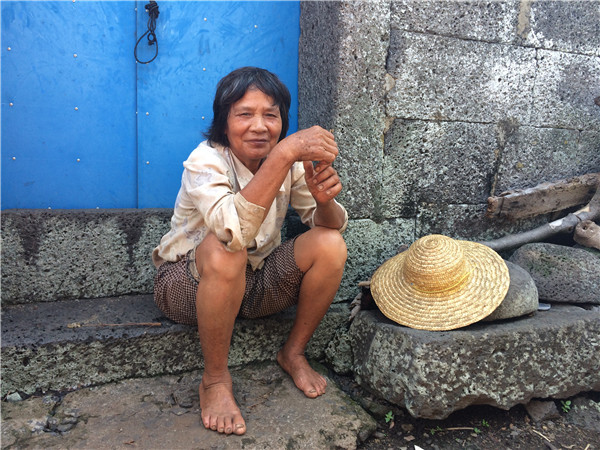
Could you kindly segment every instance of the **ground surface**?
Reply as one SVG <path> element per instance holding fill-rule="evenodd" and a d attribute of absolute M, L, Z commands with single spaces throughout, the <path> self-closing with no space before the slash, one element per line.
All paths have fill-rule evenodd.
<path fill-rule="evenodd" d="M 563 401 L 570 401 L 568 412 L 562 411 L 563 405 L 562 400 L 556 400 L 557 413 L 556 417 L 538 422 L 533 422 L 523 405 L 516 406 L 507 411 L 489 406 L 473 406 L 457 412 L 444 420 L 415 419 L 404 410 L 397 408 L 380 399 L 376 399 L 362 389 L 350 378 L 336 377 L 337 384 L 378 420 L 378 430 L 358 448 L 365 450 L 400 449 L 412 450 L 420 448 L 424 450 L 493 449 L 520 449 L 535 450 L 539 449 L 592 450 L 600 450 L 600 392 L 585 393 Z"/>
<path fill-rule="evenodd" d="M 317 399 L 307 399 L 291 380 L 274 362 L 255 364 L 233 370 L 234 393 L 246 420 L 248 431 L 244 436 L 223 436 L 201 426 L 198 390 L 201 375 L 199 371 L 149 378 L 130 379 L 66 393 L 47 393 L 42 396 L 33 396 L 23 400 L 2 402 L 1 446 L 3 450 L 32 449 L 163 449 L 167 450 L 210 449 L 234 450 L 243 449 L 353 449 L 376 430 L 375 420 L 333 383 L 328 387 L 327 394 Z"/>
<path fill-rule="evenodd" d="M 182 449 L 337 449 L 388 450 L 528 449 L 600 450 L 600 392 L 585 393 L 572 398 L 569 412 L 560 411 L 562 404 L 560 399 L 549 405 L 556 406 L 555 417 L 537 422 L 531 419 L 522 405 L 506 411 L 488 406 L 471 407 L 455 413 L 445 420 L 414 419 L 405 411 L 374 397 L 357 385 L 353 378 L 336 376 L 321 366 L 322 371 L 331 381 L 326 394 L 315 401 L 305 398 L 287 376 L 273 363 L 253 365 L 234 371 L 235 393 L 248 424 L 248 433 L 242 437 L 218 435 L 201 427 L 197 394 L 200 372 L 143 379 L 132 379 L 68 393 L 36 396 L 17 402 L 2 402 L 2 449 L 35 449 L 64 448 L 101 449 L 107 448 Z"/>

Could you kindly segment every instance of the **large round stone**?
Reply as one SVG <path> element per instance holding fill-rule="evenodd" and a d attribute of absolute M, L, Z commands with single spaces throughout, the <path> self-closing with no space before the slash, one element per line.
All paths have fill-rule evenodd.
<path fill-rule="evenodd" d="M 535 243 L 522 246 L 511 256 L 510 261 L 514 262 L 529 272 L 536 284 L 540 299 L 550 302 L 592 304 L 600 304 L 600 251 L 593 249 L 585 249 L 546 243 Z"/>
<path fill-rule="evenodd" d="M 505 297 L 502 302 L 484 321 L 490 321 L 520 317 L 533 313 L 537 310 L 539 305 L 537 288 L 533 279 L 528 272 L 519 266 L 509 261 L 505 261 L 509 269 L 510 283 L 509 289 Z"/>

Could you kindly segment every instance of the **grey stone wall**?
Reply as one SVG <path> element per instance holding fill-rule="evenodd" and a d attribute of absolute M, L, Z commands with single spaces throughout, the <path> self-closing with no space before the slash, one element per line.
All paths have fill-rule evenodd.
<path fill-rule="evenodd" d="M 299 127 L 317 124 L 334 130 L 341 153 L 335 165 L 345 184 L 340 199 L 348 209 L 352 220 L 346 236 L 349 247 L 349 261 L 340 296 L 348 298 L 357 293 L 356 282 L 370 277 L 374 269 L 402 243 L 409 243 L 426 234 L 439 233 L 462 239 L 488 239 L 535 226 L 547 218 L 511 223 L 493 222 L 484 218 L 487 197 L 510 189 L 531 187 L 546 182 L 600 170 L 600 1 L 439 1 L 405 0 L 399 1 L 302 2 L 299 77 Z"/>
<path fill-rule="evenodd" d="M 112 209 L 108 210 L 6 210 L 2 212 L 1 237 L 2 305 L 43 302 L 69 299 L 107 297 L 152 292 L 155 269 L 151 259 L 151 252 L 168 230 L 172 209 Z"/>
<path fill-rule="evenodd" d="M 340 199 L 350 212 L 351 222 L 345 235 L 350 256 L 337 300 L 349 300 L 358 293 L 357 282 L 369 278 L 378 265 L 396 253 L 399 246 L 433 232 L 466 239 L 487 239 L 534 226 L 546 218 L 512 223 L 485 220 L 486 198 L 508 189 L 530 187 L 539 183 L 600 170 L 600 105 L 600 60 L 600 1 L 474 1 L 406 1 L 301 2 L 301 27 L 299 73 L 299 126 L 306 127 L 318 124 L 334 131 L 342 153 L 335 164 L 345 184 Z M 26 210 L 2 212 L 2 304 L 151 293 L 154 270 L 149 254 L 168 228 L 171 210 L 81 210 L 63 211 Z M 300 230 L 291 220 L 283 234 L 288 236 Z"/>

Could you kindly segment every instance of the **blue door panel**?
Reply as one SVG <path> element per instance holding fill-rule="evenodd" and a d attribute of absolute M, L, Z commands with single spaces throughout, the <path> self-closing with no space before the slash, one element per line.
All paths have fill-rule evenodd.
<path fill-rule="evenodd" d="M 217 82 L 233 69 L 247 65 L 264 67 L 278 74 L 290 90 L 293 100 L 291 111 L 291 132 L 297 129 L 297 80 L 299 25 L 299 2 L 162 2 L 158 1 L 159 13 L 156 30 L 159 49 L 157 58 L 149 64 L 138 64 L 138 101 L 139 207 L 172 207 L 180 184 L 183 162 L 194 148 L 204 139 L 202 133 L 206 131 L 212 119 L 212 103 Z M 138 2 L 138 36 L 145 32 L 148 15 L 143 9 L 144 2 Z M 138 50 L 140 60 L 149 60 L 155 52 L 143 39 Z"/>
<path fill-rule="evenodd" d="M 2 208 L 94 208 L 135 207 L 137 200 L 135 121 L 135 64 L 132 60 L 130 43 L 135 34 L 135 10 L 132 2 L 2 2 Z"/>
<path fill-rule="evenodd" d="M 136 64 L 133 53 L 135 42 L 147 29 L 148 14 L 143 9 L 147 2 L 121 1 L 4 1 L 0 3 L 2 44 L 1 55 L 1 204 L 2 208 L 107 208 L 172 207 L 179 185 L 183 162 L 200 141 L 212 117 L 212 100 L 216 83 L 225 73 L 244 65 L 257 65 L 275 71 L 289 87 L 292 95 L 291 132 L 297 127 L 297 69 L 299 26 L 299 2 L 175 2 L 158 0 L 160 14 L 157 21 L 158 57 L 148 65 Z M 143 39 L 137 55 L 142 59 L 152 58 L 154 49 Z"/>

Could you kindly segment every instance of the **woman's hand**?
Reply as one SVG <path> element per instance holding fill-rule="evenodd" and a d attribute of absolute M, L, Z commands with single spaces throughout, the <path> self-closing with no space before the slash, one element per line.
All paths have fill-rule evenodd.
<path fill-rule="evenodd" d="M 305 172 L 305 178 L 308 188 L 318 205 L 322 205 L 327 203 L 334 199 L 342 190 L 342 185 L 336 170 L 330 164 L 320 161 L 314 168 L 312 161 L 303 161 Z"/>
<path fill-rule="evenodd" d="M 277 146 L 283 151 L 287 153 L 292 161 L 318 161 L 330 164 L 334 161 L 339 152 L 336 142 L 332 133 L 318 126 L 313 127 L 296 132 L 279 142 Z"/>

